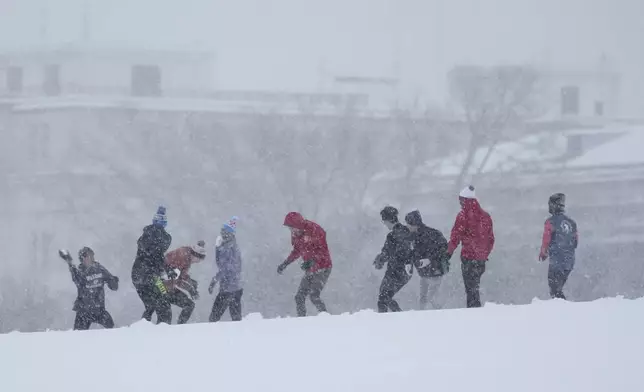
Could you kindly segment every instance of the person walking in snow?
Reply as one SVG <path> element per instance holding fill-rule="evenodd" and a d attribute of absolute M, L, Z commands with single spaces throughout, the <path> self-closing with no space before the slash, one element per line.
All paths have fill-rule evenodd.
<path fill-rule="evenodd" d="M 456 218 L 451 234 L 447 252 L 450 259 L 458 246 L 462 242 L 461 259 L 461 266 L 467 300 L 467 308 L 481 307 L 480 292 L 480 284 L 481 278 L 485 271 L 488 258 L 494 246 L 495 240 L 491 216 L 483 210 L 476 198 L 475 188 L 471 185 L 464 188 L 459 195 L 461 209 Z"/>
<path fill-rule="evenodd" d="M 220 290 L 213 304 L 209 319 L 210 322 L 218 322 L 228 308 L 232 321 L 240 321 L 242 318 L 242 305 L 241 300 L 243 293 L 243 289 L 241 283 L 242 261 L 241 253 L 236 240 L 236 230 L 238 218 L 233 216 L 230 221 L 223 225 L 220 235 L 217 239 L 215 257 L 218 270 L 217 274 L 213 277 L 208 289 L 209 293 L 212 294 L 218 282 L 220 286 Z"/>
<path fill-rule="evenodd" d="M 374 261 L 374 266 L 378 269 L 382 269 L 386 263 L 387 268 L 379 289 L 379 294 L 377 304 L 378 312 L 383 313 L 388 311 L 395 312 L 402 311 L 394 297 L 411 279 L 413 268 L 412 246 L 410 230 L 399 222 L 398 217 L 398 210 L 392 206 L 387 206 L 380 212 L 382 221 L 390 231 L 386 237 L 385 243 L 380 253 Z"/>
<path fill-rule="evenodd" d="M 153 313 L 157 313 L 157 323 L 171 323 L 171 306 L 168 299 L 167 287 L 164 282 L 168 280 L 165 270 L 165 254 L 171 245 L 172 237 L 165 229 L 167 225 L 166 208 L 160 205 L 151 225 L 146 226 L 137 242 L 138 248 L 131 275 L 134 286 L 145 307 L 142 318 L 151 321 Z"/>
<path fill-rule="evenodd" d="M 548 281 L 550 292 L 550 296 L 553 298 L 567 299 L 563 292 L 563 288 L 575 264 L 575 255 L 579 240 L 576 222 L 571 218 L 565 214 L 565 195 L 562 193 L 557 193 L 550 196 L 548 204 L 550 216 L 545 222 L 540 253 L 539 260 L 543 262 L 549 258 Z"/>
<path fill-rule="evenodd" d="M 308 296 L 319 312 L 327 312 L 327 308 L 320 296 L 330 276 L 332 269 L 332 262 L 326 238 L 326 233 L 322 227 L 311 221 L 304 219 L 302 215 L 296 212 L 290 212 L 285 216 L 284 225 L 290 229 L 293 250 L 284 262 L 279 265 L 277 270 L 278 274 L 282 274 L 286 267 L 299 258 L 303 260 L 301 267 L 305 272 L 295 297 L 296 306 L 298 318 L 306 316 L 306 297 Z"/>
<path fill-rule="evenodd" d="M 424 224 L 420 212 L 416 210 L 409 213 L 405 216 L 405 221 L 411 233 L 413 247 L 412 254 L 414 265 L 420 277 L 420 290 L 419 307 L 422 311 L 427 308 L 428 303 L 435 309 L 441 308 L 434 299 L 440 286 L 443 275 L 449 271 L 449 261 L 447 257 L 447 241 L 444 235 L 439 231 Z"/>
<path fill-rule="evenodd" d="M 114 328 L 114 322 L 110 314 L 105 307 L 105 296 L 104 285 L 106 284 L 112 291 L 118 290 L 119 278 L 111 274 L 106 268 L 96 261 L 94 251 L 88 247 L 84 247 L 79 250 L 78 256 L 81 264 L 77 267 L 72 264 L 72 258 L 69 252 L 61 250 L 58 255 L 67 262 L 73 281 L 77 288 L 77 297 L 75 301 L 73 309 L 76 313 L 73 330 L 88 330 L 92 323 L 97 323 L 108 329 Z"/>
<path fill-rule="evenodd" d="M 165 257 L 165 264 L 168 276 L 170 278 L 168 286 L 168 300 L 170 304 L 182 308 L 177 324 L 183 324 L 187 323 L 195 307 L 195 300 L 199 299 L 198 286 L 198 282 L 189 276 L 189 270 L 192 264 L 199 263 L 206 257 L 205 241 L 198 241 L 195 245 L 189 246 L 184 246 L 167 253 Z"/>

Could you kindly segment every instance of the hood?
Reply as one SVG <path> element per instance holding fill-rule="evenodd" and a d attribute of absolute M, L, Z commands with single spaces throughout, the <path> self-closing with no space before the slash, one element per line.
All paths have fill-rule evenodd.
<path fill-rule="evenodd" d="M 394 238 L 397 242 L 402 242 L 409 239 L 410 234 L 410 230 L 405 226 L 399 223 L 396 223 L 393 227 L 391 232 Z"/>
<path fill-rule="evenodd" d="M 424 225 L 423 224 L 422 217 L 419 211 L 418 210 L 414 210 L 406 215 L 405 218 L 406 223 L 410 225 L 419 227 Z"/>
<path fill-rule="evenodd" d="M 477 199 L 469 198 L 464 198 L 463 201 L 462 210 L 465 212 L 472 212 L 481 210 L 481 207 Z"/>
<path fill-rule="evenodd" d="M 284 226 L 302 230 L 304 227 L 305 220 L 301 214 L 297 212 L 291 212 L 286 215 L 284 222 Z"/>

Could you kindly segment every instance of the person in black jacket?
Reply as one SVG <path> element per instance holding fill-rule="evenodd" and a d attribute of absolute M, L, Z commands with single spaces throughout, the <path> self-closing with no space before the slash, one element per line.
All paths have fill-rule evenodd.
<path fill-rule="evenodd" d="M 74 330 L 88 330 L 92 323 L 97 323 L 101 325 L 105 328 L 113 328 L 114 324 L 113 320 L 109 312 L 105 308 L 105 298 L 104 285 L 107 284 L 110 289 L 114 291 L 118 289 L 119 278 L 111 274 L 108 270 L 95 260 L 94 251 L 88 247 L 84 247 L 79 252 L 78 256 L 81 264 L 77 267 L 72 264 L 72 257 L 67 251 L 59 251 L 60 256 L 67 262 L 71 273 L 72 279 L 77 288 L 78 292 L 73 309 L 76 313 L 74 325 Z"/>
<path fill-rule="evenodd" d="M 406 214 L 405 221 L 412 234 L 413 242 L 413 261 L 420 278 L 420 292 L 419 307 L 422 311 L 427 308 L 428 302 L 435 309 L 440 308 L 435 300 L 435 296 L 440 286 L 443 275 L 449 271 L 449 258 L 447 254 L 448 242 L 444 235 L 438 230 L 429 227 L 423 223 L 421 213 L 416 210 Z"/>
<path fill-rule="evenodd" d="M 164 281 L 169 281 L 165 266 L 165 254 L 171 245 L 172 237 L 165 229 L 167 223 L 165 207 L 159 206 L 152 224 L 143 228 L 143 233 L 138 240 L 138 248 L 132 271 L 132 280 L 137 292 L 143 303 L 145 308 L 142 318 L 151 321 L 153 313 L 157 313 L 157 323 L 171 323 L 172 314 L 166 286 Z"/>
<path fill-rule="evenodd" d="M 397 292 L 401 290 L 404 285 L 408 283 L 412 275 L 413 270 L 412 261 L 412 249 L 409 229 L 398 222 L 398 209 L 387 205 L 381 212 L 381 217 L 384 224 L 390 229 L 381 252 L 376 258 L 374 262 L 376 269 L 382 269 L 385 263 L 387 266 L 386 272 L 380 287 L 378 301 L 378 312 L 383 313 L 388 311 L 397 312 L 401 311 L 399 304 L 393 298 Z"/>

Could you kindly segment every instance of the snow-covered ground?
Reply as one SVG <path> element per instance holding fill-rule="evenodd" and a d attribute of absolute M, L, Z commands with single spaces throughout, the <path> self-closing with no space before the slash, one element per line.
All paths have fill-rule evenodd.
<path fill-rule="evenodd" d="M 527 306 L 501 306 L 489 304 L 484 309 L 413 312 L 380 315 L 368 310 L 351 315 L 265 320 L 253 314 L 240 323 L 198 324 L 182 326 L 156 326 L 143 322 L 111 331 L 97 330 L 82 332 L 14 333 L 0 336 L 0 371 L 3 391 L 95 392 L 156 391 L 229 391 L 233 392 L 346 391 L 414 391 L 545 392 L 566 391 L 642 391 L 644 384 L 640 372 L 644 340 L 644 300 L 604 299 L 590 303 L 568 303 L 561 301 L 537 301 Z"/>

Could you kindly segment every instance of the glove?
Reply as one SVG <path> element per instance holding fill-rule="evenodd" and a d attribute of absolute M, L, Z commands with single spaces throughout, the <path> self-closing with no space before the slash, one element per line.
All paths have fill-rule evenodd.
<path fill-rule="evenodd" d="M 162 295 L 168 294 L 167 293 L 167 289 L 165 284 L 161 278 L 160 277 L 156 277 L 154 281 L 155 288 L 156 287 L 159 291 Z"/>
<path fill-rule="evenodd" d="M 214 289 L 217 283 L 217 281 L 216 277 L 213 277 L 209 286 L 208 289 L 209 294 L 213 294 Z"/>
<path fill-rule="evenodd" d="M 375 259 L 373 263 L 376 269 L 378 270 L 382 269 L 384 265 L 384 261 L 382 255 L 383 254 L 378 254 Z"/>
<path fill-rule="evenodd" d="M 307 260 L 309 261 L 304 261 L 301 266 L 301 269 L 305 271 L 307 271 L 314 265 L 314 261 L 312 260 Z"/>
<path fill-rule="evenodd" d="M 278 266 L 277 271 L 278 274 L 282 274 L 284 270 L 285 270 L 288 265 L 288 263 L 284 262 Z"/>
<path fill-rule="evenodd" d="M 453 253 L 451 253 L 447 252 L 445 258 L 446 256 L 446 260 L 449 261 L 450 261 L 453 255 Z"/>
<path fill-rule="evenodd" d="M 167 275 L 170 280 L 175 280 L 178 276 L 177 272 L 175 270 L 171 269 L 170 268 L 167 272 Z"/>
<path fill-rule="evenodd" d="M 193 291 L 195 292 L 191 292 L 190 295 L 192 300 L 198 300 L 200 297 L 198 291 Z"/>
<path fill-rule="evenodd" d="M 539 257 L 539 261 L 544 262 L 546 259 L 547 261 L 548 255 L 544 253 L 540 253 Z"/>

